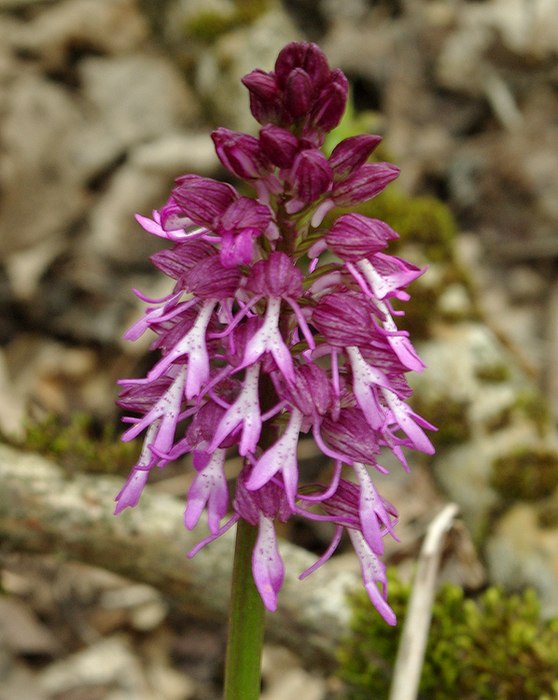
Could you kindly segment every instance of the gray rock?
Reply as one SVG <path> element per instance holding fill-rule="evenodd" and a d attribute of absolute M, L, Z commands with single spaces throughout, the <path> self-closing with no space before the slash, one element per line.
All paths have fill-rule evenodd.
<path fill-rule="evenodd" d="M 21 76 L 11 89 L 0 125 L 0 139 L 3 144 L 4 152 L 0 167 L 0 187 L 2 199 L 0 214 L 0 257 L 66 231 L 85 211 L 88 200 L 82 186 L 82 174 L 76 160 L 77 136 L 83 125 L 83 119 L 77 106 L 63 88 L 36 75 L 29 73 Z"/>
<path fill-rule="evenodd" d="M 110 140 L 114 141 L 117 154 L 134 143 L 148 140 L 174 130 L 179 125 L 187 125 L 197 118 L 196 103 L 179 71 L 162 55 L 146 53 L 138 53 L 116 57 L 110 60 L 102 58 L 89 58 L 81 62 L 79 69 L 84 103 L 91 125 L 95 127 L 88 139 L 91 144 Z"/>
<path fill-rule="evenodd" d="M 548 617 L 558 617 L 558 527 L 547 528 L 542 526 L 538 519 L 536 510 L 531 504 L 518 503 L 500 519 L 487 541 L 486 550 L 490 578 L 493 582 L 504 586 L 508 589 L 517 590 L 527 587 L 535 588 L 540 597 L 543 616 Z"/>

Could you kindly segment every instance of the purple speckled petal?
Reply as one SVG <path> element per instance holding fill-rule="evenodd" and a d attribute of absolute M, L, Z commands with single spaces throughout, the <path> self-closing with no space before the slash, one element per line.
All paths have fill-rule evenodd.
<path fill-rule="evenodd" d="M 277 544 L 274 527 L 272 520 L 260 514 L 258 537 L 253 551 L 252 566 L 254 581 L 266 608 L 271 611 L 275 611 L 277 607 L 277 597 L 282 585 L 284 577 L 284 567 Z"/>
<path fill-rule="evenodd" d="M 263 454 L 254 466 L 253 470 L 246 483 L 246 487 L 251 490 L 260 488 L 274 477 L 278 472 L 282 473 L 287 498 L 290 506 L 294 511 L 296 494 L 298 483 L 298 467 L 297 450 L 300 430 L 302 423 L 302 415 L 299 410 L 293 409 L 287 427 L 281 437 L 267 450 Z"/>
<path fill-rule="evenodd" d="M 361 533 L 355 530 L 349 530 L 349 535 L 356 553 L 360 562 L 362 578 L 367 592 L 372 603 L 387 623 L 393 626 L 397 622 L 395 614 L 387 602 L 387 585 L 385 571 L 385 566 L 369 547 Z M 382 591 L 379 590 L 378 584 L 380 584 Z"/>
<path fill-rule="evenodd" d="M 196 526 L 203 512 L 207 507 L 208 525 L 211 533 L 215 534 L 219 531 L 221 519 L 225 516 L 228 506 L 228 492 L 224 469 L 226 449 L 216 449 L 210 456 L 204 467 L 200 469 L 189 489 L 184 517 L 185 526 L 191 530 Z"/>

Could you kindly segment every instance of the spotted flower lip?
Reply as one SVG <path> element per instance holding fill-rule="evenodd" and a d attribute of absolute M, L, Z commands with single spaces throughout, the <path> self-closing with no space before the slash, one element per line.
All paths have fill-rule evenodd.
<path fill-rule="evenodd" d="M 407 404 L 411 392 L 406 373 L 425 368 L 407 332 L 397 327 L 398 308 L 411 297 L 407 287 L 426 271 L 388 251 L 397 234 L 386 222 L 357 213 L 336 211 L 371 200 L 398 176 L 398 167 L 368 160 L 382 138 L 374 135 L 354 135 L 341 141 L 327 157 L 323 149 L 324 137 L 341 119 L 347 99 L 347 81 L 340 69 L 331 69 L 323 52 L 312 42 L 291 42 L 280 53 L 271 72 L 257 68 L 242 79 L 249 93 L 251 112 L 262 127 L 256 137 L 220 127 L 211 134 L 218 157 L 228 172 L 253 187 L 256 197 L 248 197 L 231 184 L 192 174 L 178 177 L 166 203 L 150 216 L 137 215 L 140 226 L 167 246 L 150 257 L 155 268 L 169 279 L 171 292 L 157 300 L 133 290 L 148 307 L 125 335 L 129 341 L 151 333 L 151 350 L 158 354 L 145 378 L 121 380 L 120 408 L 126 412 L 124 441 L 144 435 L 141 454 L 116 499 L 116 513 L 138 504 L 150 472 L 191 454 L 193 476 L 186 497 L 184 524 L 190 530 L 206 522 L 210 532 L 187 556 L 191 556 L 243 519 L 258 530 L 252 557 L 253 579 L 267 610 L 276 610 L 286 570 L 274 526 L 296 517 L 330 524 L 333 539 L 322 556 L 301 577 L 307 576 L 329 559 L 345 534 L 352 543 L 370 600 L 389 625 L 396 619 L 388 604 L 384 556 L 384 537 L 396 537 L 397 510 L 377 491 L 376 474 L 388 475 L 383 458 L 391 454 L 408 470 L 406 450 L 434 452 L 427 432 L 435 428 Z M 324 484 L 311 483 L 299 453 L 301 434 L 313 440 L 331 468 Z M 236 455 L 242 461 L 240 472 L 232 473 L 228 457 Z"/>

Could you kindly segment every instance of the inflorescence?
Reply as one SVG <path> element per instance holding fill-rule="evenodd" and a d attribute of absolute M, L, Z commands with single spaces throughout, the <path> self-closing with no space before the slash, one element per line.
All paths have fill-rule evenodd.
<path fill-rule="evenodd" d="M 398 176 L 398 168 L 385 162 L 368 162 L 381 137 L 363 134 L 342 140 L 327 158 L 322 149 L 326 134 L 341 121 L 347 98 L 347 81 L 341 70 L 331 70 L 323 53 L 314 43 L 290 43 L 280 52 L 272 72 L 255 70 L 244 77 L 253 116 L 262 126 L 257 137 L 219 127 L 212 135 L 218 157 L 228 171 L 254 188 L 255 198 L 243 196 L 232 185 L 192 174 L 179 177 L 165 206 L 150 218 L 136 216 L 141 227 L 171 244 L 150 258 L 156 267 L 175 281 L 172 293 L 156 301 L 138 294 L 150 307 L 125 336 L 132 341 L 150 329 L 161 357 L 144 379 L 123 379 L 119 406 L 134 414 L 122 439 L 129 441 L 145 431 L 144 445 L 138 461 L 117 498 L 116 512 L 137 504 L 150 471 L 190 453 L 196 474 L 186 498 L 185 526 L 192 530 L 205 512 L 210 533 L 189 555 L 243 519 L 260 529 L 253 555 L 253 577 L 267 609 L 274 610 L 285 573 L 275 536 L 274 521 L 285 522 L 293 516 L 332 523 L 335 534 L 326 552 L 301 578 L 312 572 L 332 555 L 346 529 L 359 558 L 364 584 L 372 602 L 390 625 L 396 620 L 387 600 L 383 537 L 393 533 L 398 511 L 377 492 L 370 473 L 388 471 L 379 464 L 381 453 L 390 450 L 407 470 L 403 447 L 433 453 L 433 447 L 423 429 L 434 429 L 406 404 L 411 392 L 405 374 L 424 368 L 405 331 L 397 329 L 391 299 L 409 300 L 405 287 L 424 271 L 404 260 L 383 251 L 398 234 L 381 220 L 339 211 L 372 199 Z M 297 449 L 301 434 L 311 434 L 321 452 L 331 460 L 331 476 L 328 484 L 305 483 L 298 464 Z M 231 495 L 226 474 L 227 456 L 232 449 L 244 459 Z M 327 213 L 333 224 L 323 225 Z"/>

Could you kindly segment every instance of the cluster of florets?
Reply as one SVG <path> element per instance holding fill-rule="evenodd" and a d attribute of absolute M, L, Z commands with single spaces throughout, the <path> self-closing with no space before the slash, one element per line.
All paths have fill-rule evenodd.
<path fill-rule="evenodd" d="M 152 256 L 153 265 L 175 281 L 172 293 L 161 300 L 143 299 L 151 305 L 126 336 L 133 341 L 149 328 L 161 357 L 144 379 L 122 381 L 121 407 L 135 414 L 123 439 L 131 440 L 146 430 L 143 451 L 118 497 L 116 512 L 137 503 L 150 471 L 191 453 L 195 477 L 186 497 L 185 526 L 193 529 L 205 511 L 210 534 L 191 554 L 242 518 L 260 529 L 253 555 L 253 577 L 267 609 L 275 610 L 284 572 L 274 532 L 274 520 L 284 522 L 293 516 L 331 522 L 335 530 L 331 546 L 305 576 L 331 556 L 346 529 L 360 560 L 364 583 L 374 605 L 391 625 L 396 620 L 386 600 L 385 568 L 381 560 L 384 534 L 393 532 L 397 510 L 377 492 L 370 473 L 386 471 L 379 463 L 382 451 L 390 450 L 406 468 L 404 447 L 430 453 L 434 450 L 423 430 L 433 428 L 405 403 L 411 393 L 404 374 L 424 369 L 406 333 L 396 327 L 391 299 L 408 300 L 405 287 L 423 271 L 402 259 L 382 252 L 397 235 L 385 222 L 354 213 L 335 215 L 335 209 L 365 202 L 379 193 L 399 172 L 394 165 L 368 160 L 381 138 L 368 135 L 350 137 L 338 144 L 328 158 L 322 150 L 325 135 L 341 120 L 347 98 L 347 82 L 341 71 L 330 69 L 323 53 L 315 44 L 293 43 L 281 51 L 273 72 L 254 71 L 242 79 L 250 94 L 251 112 L 262 126 L 257 137 L 218 128 L 212 135 L 220 161 L 232 174 L 254 186 L 256 198 L 243 197 L 232 185 L 195 175 L 179 177 L 166 205 L 151 218 L 136 217 L 145 230 L 170 242 L 170 246 Z M 298 467 L 297 450 L 301 434 L 311 434 L 321 452 L 332 460 L 329 484 L 306 483 Z M 226 471 L 230 449 L 243 457 L 243 467 L 230 494 Z M 329 211 L 332 224 L 324 226 L 324 218 Z"/>

